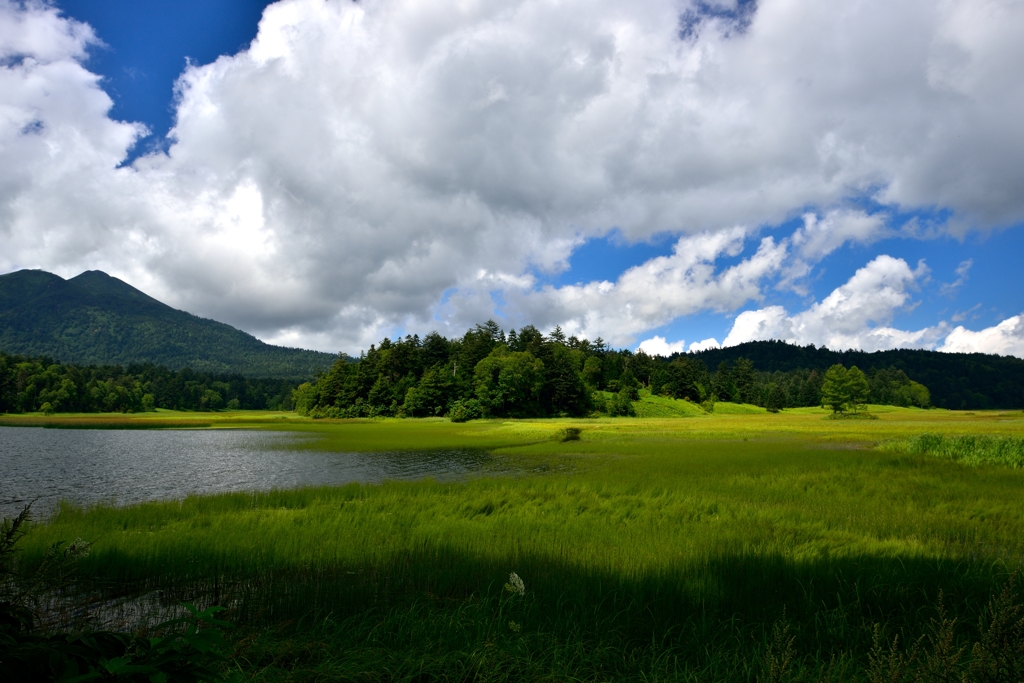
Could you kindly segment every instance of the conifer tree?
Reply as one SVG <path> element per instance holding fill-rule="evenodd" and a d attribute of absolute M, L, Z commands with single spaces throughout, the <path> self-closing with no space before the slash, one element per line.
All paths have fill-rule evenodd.
<path fill-rule="evenodd" d="M 772 413 L 777 413 L 785 407 L 786 399 L 784 390 L 778 384 L 772 383 L 768 388 L 765 405 L 766 409 Z"/>
<path fill-rule="evenodd" d="M 823 407 L 831 408 L 835 414 L 845 412 L 850 402 L 850 392 L 848 372 L 844 366 L 836 364 L 828 369 L 824 376 L 821 389 L 821 403 Z"/>
<path fill-rule="evenodd" d="M 865 375 L 858 367 L 854 366 L 847 371 L 847 380 L 848 400 L 849 408 L 855 412 L 865 409 L 870 395 L 869 385 Z"/>

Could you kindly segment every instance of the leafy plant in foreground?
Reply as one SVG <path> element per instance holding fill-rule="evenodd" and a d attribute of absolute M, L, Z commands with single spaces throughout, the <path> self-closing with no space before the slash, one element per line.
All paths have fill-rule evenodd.
<path fill-rule="evenodd" d="M 16 518 L 0 522 L 0 681 L 29 680 L 74 683 L 96 680 L 145 681 L 152 683 L 193 683 L 224 680 L 219 670 L 226 658 L 222 653 L 230 648 L 223 631 L 231 625 L 215 616 L 226 608 L 215 606 L 201 611 L 189 603 L 184 605 L 190 615 L 159 624 L 152 631 L 160 636 L 147 638 L 137 634 L 87 630 L 78 633 L 44 632 L 40 627 L 40 607 L 47 597 L 69 589 L 77 560 L 88 553 L 88 544 L 78 539 L 72 544 L 57 543 L 53 545 L 40 566 L 27 577 L 20 577 L 16 565 L 17 542 L 25 535 L 31 507 L 27 505 Z"/>
<path fill-rule="evenodd" d="M 958 619 L 950 617 L 945 608 L 943 594 L 939 594 L 936 606 L 937 614 L 931 621 L 926 632 L 906 646 L 902 645 L 898 634 L 887 640 L 883 624 L 875 623 L 872 630 L 872 648 L 867 654 L 866 680 L 870 683 L 1016 683 L 1024 679 L 1024 606 L 1021 602 L 1019 581 L 1021 574 L 1019 568 L 997 594 L 992 596 L 977 622 L 977 637 L 970 646 L 957 639 Z M 784 617 L 774 625 L 763 660 L 763 675 L 759 680 L 775 683 L 798 680 L 801 660 L 794 647 L 795 637 L 790 635 L 790 624 Z"/>

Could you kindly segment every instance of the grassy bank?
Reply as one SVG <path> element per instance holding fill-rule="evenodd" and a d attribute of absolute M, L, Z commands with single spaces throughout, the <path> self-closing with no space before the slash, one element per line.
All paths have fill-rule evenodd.
<path fill-rule="evenodd" d="M 58 429 L 187 429 L 229 428 L 233 427 L 256 428 L 263 426 L 283 425 L 304 420 L 292 412 L 274 411 L 237 411 L 191 412 L 160 409 L 151 412 L 131 413 L 65 413 L 48 415 L 41 413 L 11 414 L 0 414 L 0 426 L 21 427 L 38 427 Z"/>
<path fill-rule="evenodd" d="M 122 508 L 64 509 L 25 539 L 25 561 L 31 566 L 54 540 L 84 538 L 94 543 L 80 567 L 81 582 L 120 595 L 160 590 L 165 604 L 184 599 L 227 604 L 236 624 L 240 675 L 257 680 L 788 680 L 866 680 L 898 634 L 897 653 L 940 626 L 940 596 L 956 641 L 969 646 L 983 638 L 985 606 L 1024 557 L 1024 471 L 995 464 L 969 465 L 921 452 L 875 448 L 880 443 L 938 433 L 949 438 L 1024 437 L 1024 414 L 885 409 L 873 421 L 831 421 L 818 409 L 773 414 L 751 411 L 675 418 L 450 423 L 445 421 L 310 421 L 238 416 L 223 426 L 304 430 L 318 435 L 317 449 L 371 451 L 449 447 L 486 449 L 502 463 L 501 474 L 455 483 L 421 481 L 212 496 Z M 525 593 L 506 590 L 510 571 L 523 578 Z M 560 441 L 567 426 L 582 430 L 579 441 Z M 955 669 L 969 672 L 970 648 Z M 874 660 L 875 624 L 881 627 Z"/>

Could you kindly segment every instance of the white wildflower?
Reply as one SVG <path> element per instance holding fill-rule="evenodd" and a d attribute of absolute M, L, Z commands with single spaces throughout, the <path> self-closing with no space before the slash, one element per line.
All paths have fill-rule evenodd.
<path fill-rule="evenodd" d="M 69 557 L 82 558 L 87 557 L 91 543 L 83 541 L 79 536 L 76 540 L 67 547 L 67 554 Z"/>
<path fill-rule="evenodd" d="M 519 577 L 517 573 L 513 572 L 509 576 L 509 581 L 505 585 L 505 590 L 523 597 L 525 593 L 525 586 L 523 580 Z"/>

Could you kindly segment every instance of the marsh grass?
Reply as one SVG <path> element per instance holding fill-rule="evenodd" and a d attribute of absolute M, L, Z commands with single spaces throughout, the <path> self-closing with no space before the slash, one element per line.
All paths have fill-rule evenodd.
<path fill-rule="evenodd" d="M 161 429 L 204 429 L 212 427 L 214 423 L 208 420 L 196 419 L 168 419 L 154 420 L 126 419 L 120 416 L 104 416 L 102 417 L 49 417 L 45 419 L 6 418 L 0 418 L 0 426 L 13 427 L 32 427 L 54 429 L 121 429 L 138 430 Z"/>
<path fill-rule="evenodd" d="M 228 619 L 240 624 L 238 662 L 247 675 L 260 680 L 870 680 L 884 651 L 896 662 L 933 629 L 940 604 L 953 621 L 951 647 L 967 647 L 956 671 L 969 667 L 990 599 L 1024 557 L 1024 471 L 1000 468 L 970 468 L 923 453 L 868 447 L 886 439 L 909 439 L 940 430 L 955 436 L 1017 438 L 1024 430 L 1020 418 L 895 409 L 870 422 L 823 422 L 824 411 L 809 409 L 778 414 L 716 415 L 694 420 L 620 419 L 450 423 L 411 421 L 297 422 L 293 428 L 319 435 L 316 448 L 365 451 L 476 445 L 508 465 L 503 474 L 454 483 L 423 481 L 218 495 L 122 508 L 103 506 L 83 510 L 65 504 L 46 524 L 33 527 L 25 540 L 24 571 L 30 571 L 53 541 L 81 537 L 94 543 L 78 569 L 82 589 L 124 600 L 158 593 L 167 605 L 184 600 L 229 606 Z M 505 590 L 511 572 L 522 578 L 524 592 Z M 562 441 L 568 429 L 580 429 L 579 440 Z"/>
<path fill-rule="evenodd" d="M 947 436 L 935 434 L 923 434 L 916 436 L 886 441 L 878 446 L 882 450 L 938 457 L 974 466 L 995 464 L 1016 469 L 1024 467 L 1024 437 L 977 435 Z"/>
<path fill-rule="evenodd" d="M 135 413 L 110 413 L 96 414 L 88 413 L 55 415 L 35 414 L 0 414 L 0 426 L 15 427 L 35 427 L 61 429 L 183 429 L 281 427 L 285 424 L 304 421 L 293 413 L 274 411 L 243 411 L 187 412 L 161 409 L 153 412 Z"/>

